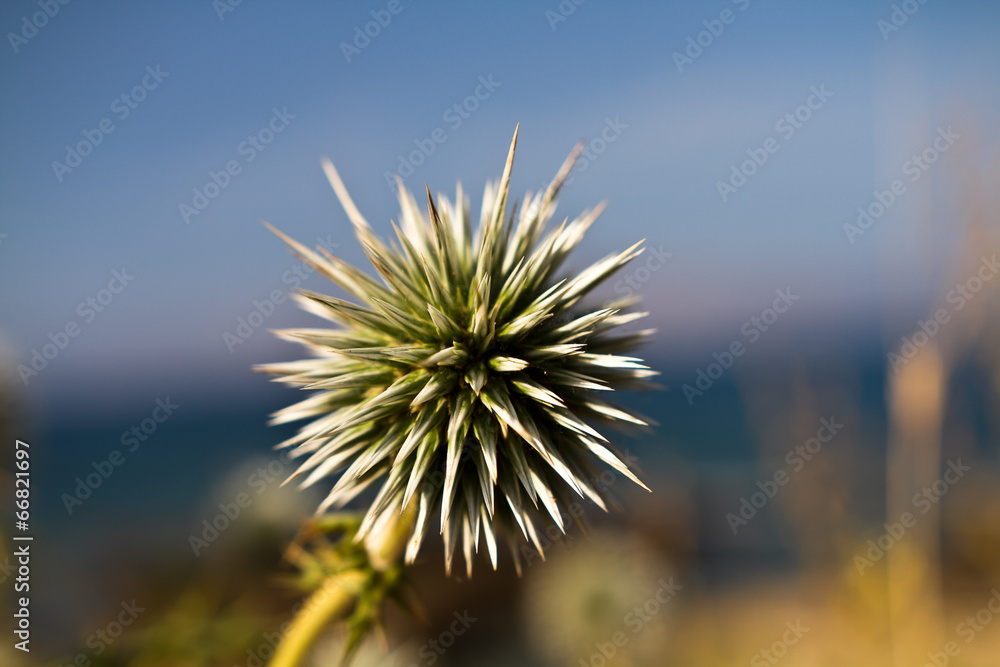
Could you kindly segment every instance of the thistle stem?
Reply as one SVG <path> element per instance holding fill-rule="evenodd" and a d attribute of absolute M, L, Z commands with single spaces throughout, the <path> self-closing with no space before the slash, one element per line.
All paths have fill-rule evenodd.
<path fill-rule="evenodd" d="M 311 595 L 303 608 L 295 617 L 287 632 L 282 638 L 269 667 L 298 667 L 322 630 L 337 616 L 347 612 L 355 600 L 355 595 L 348 590 L 354 587 L 356 577 L 343 574 L 329 576 L 321 587 Z M 361 573 L 349 573 L 356 576 Z"/>
<path fill-rule="evenodd" d="M 371 581 L 366 581 L 372 574 L 372 570 L 353 570 L 330 575 L 309 598 L 301 611 L 297 613 L 278 646 L 269 667 L 298 667 L 324 628 L 336 618 L 349 612 L 357 600 L 358 594 Z M 384 571 L 400 562 L 413 528 L 414 512 L 406 511 L 386 522 L 365 541 L 369 561 L 375 571 Z"/>

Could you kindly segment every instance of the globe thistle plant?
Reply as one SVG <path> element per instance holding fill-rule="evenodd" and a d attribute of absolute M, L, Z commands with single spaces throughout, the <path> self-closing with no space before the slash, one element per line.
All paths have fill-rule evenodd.
<path fill-rule="evenodd" d="M 518 547 L 525 539 L 542 551 L 536 520 L 551 521 L 562 530 L 573 498 L 582 495 L 605 510 L 614 502 L 605 486 L 594 482 L 602 462 L 642 486 L 598 429 L 619 422 L 645 426 L 646 420 L 606 399 L 609 390 L 647 387 L 654 372 L 627 352 L 645 341 L 652 331 L 623 333 L 620 328 L 646 314 L 628 311 L 628 300 L 588 308 L 583 299 L 642 251 L 640 242 L 573 274 L 564 273 L 565 261 L 603 210 L 603 205 L 550 229 L 558 194 L 581 148 L 574 150 L 545 191 L 527 195 L 523 208 L 509 204 L 508 189 L 517 136 L 516 129 L 501 179 L 485 187 L 476 233 L 460 183 L 454 201 L 427 193 L 426 214 L 399 180 L 400 221 L 389 244 L 377 237 L 352 200 L 332 163 L 323 166 L 366 254 L 382 280 L 378 280 L 319 247 L 315 252 L 273 229 L 303 261 L 342 288 L 354 302 L 302 289 L 295 297 L 303 308 L 341 327 L 280 330 L 279 336 L 305 344 L 314 357 L 259 367 L 280 381 L 315 393 L 274 415 L 273 423 L 312 420 L 282 445 L 303 461 L 292 477 L 306 486 L 337 476 L 319 511 L 340 508 L 370 488 L 374 495 L 354 538 L 360 540 L 383 530 L 403 512 L 413 518 L 406 532 L 405 560 L 412 563 L 432 526 L 443 536 L 446 571 L 450 572 L 456 547 L 461 547 L 469 575 L 482 539 L 494 569 L 501 537 L 511 547 L 519 570 Z"/>

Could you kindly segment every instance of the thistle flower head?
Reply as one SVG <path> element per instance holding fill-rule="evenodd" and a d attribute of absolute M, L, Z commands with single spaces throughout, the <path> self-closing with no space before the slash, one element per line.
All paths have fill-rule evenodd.
<path fill-rule="evenodd" d="M 277 335 L 305 344 L 316 357 L 259 367 L 281 381 L 316 393 L 274 415 L 273 423 L 313 420 L 282 445 L 304 460 L 293 476 L 305 486 L 340 473 L 319 511 L 341 507 L 367 489 L 378 489 L 358 532 L 358 540 L 383 529 L 396 513 L 415 511 L 413 532 L 404 554 L 412 562 L 438 510 L 448 572 L 456 545 L 461 544 L 469 573 L 482 536 L 495 569 L 499 536 L 510 544 L 519 570 L 518 549 L 522 537 L 543 551 L 534 521 L 547 514 L 561 530 L 574 496 L 585 496 L 605 510 L 613 502 L 606 488 L 594 482 L 601 461 L 641 485 L 597 428 L 611 422 L 646 423 L 642 418 L 604 399 L 610 389 L 644 387 L 655 373 L 625 352 L 643 342 L 652 332 L 620 333 L 618 328 L 645 315 L 625 312 L 628 301 L 587 308 L 582 298 L 642 251 L 639 242 L 571 276 L 560 273 L 565 261 L 603 209 L 603 205 L 549 230 L 559 191 L 581 149 L 573 151 L 545 192 L 528 193 L 523 209 L 508 204 L 508 188 L 517 136 L 516 129 L 501 180 L 486 186 L 477 231 L 473 234 L 468 202 L 459 184 L 454 202 L 427 194 L 426 216 L 400 181 L 401 221 L 388 245 L 376 236 L 351 199 L 332 163 L 324 162 L 325 171 L 381 282 L 322 249 L 314 251 L 276 231 L 302 260 L 350 294 L 355 303 L 305 290 L 295 296 L 304 309 L 342 326 L 333 328 L 283 330 Z"/>

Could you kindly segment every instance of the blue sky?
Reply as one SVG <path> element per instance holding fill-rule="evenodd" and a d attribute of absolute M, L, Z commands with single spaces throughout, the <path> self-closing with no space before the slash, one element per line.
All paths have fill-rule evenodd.
<path fill-rule="evenodd" d="M 0 340 L 16 366 L 71 322 L 81 330 L 28 388 L 32 395 L 65 402 L 87 400 L 80 390 L 97 384 L 126 401 L 143 385 L 188 381 L 222 393 L 245 381 L 250 364 L 294 356 L 296 350 L 261 331 L 230 353 L 222 337 L 275 289 L 287 290 L 283 275 L 296 263 L 258 221 L 265 218 L 302 241 L 328 238 L 349 261 L 365 262 L 319 165 L 322 155 L 333 159 L 362 211 L 384 233 L 397 208 L 384 176 L 439 127 L 446 137 L 407 180 L 407 186 L 451 193 L 460 177 L 476 211 L 483 182 L 499 175 L 515 123 L 522 124 L 512 190 L 519 195 L 549 179 L 577 140 L 598 138 L 611 120 L 618 132 L 566 191 L 558 213 L 571 216 L 605 198 L 610 206 L 579 251 L 576 267 L 641 238 L 672 256 L 639 290 L 662 334 L 655 355 L 692 355 L 692 369 L 773 299 L 774 289 L 789 287 L 803 295 L 789 329 L 846 331 L 881 321 L 886 305 L 915 311 L 935 291 L 935 264 L 922 261 L 918 211 L 932 210 L 942 256 L 960 239 L 949 231 L 949 210 L 937 207 L 950 185 L 949 164 L 996 152 L 1000 87 L 1000 6 L 990 2 L 926 2 L 886 37 L 877 22 L 892 19 L 893 2 L 762 2 L 584 3 L 555 23 L 560 3 L 399 3 L 336 3 L 244 1 L 220 17 L 212 2 L 68 3 L 14 49 L 9 36 L 40 10 L 38 3 L 21 0 L 0 7 L 2 99 L 0 103 L 0 299 Z M 950 125 L 961 138 L 866 234 L 848 243 L 842 226 L 901 174 L 903 164 Z M 203 211 L 187 222 L 178 209 L 233 159 L 241 169 Z M 724 202 L 716 185 L 771 137 L 779 148 Z M 115 126 L 72 172 L 58 178 L 51 166 L 106 118 Z M 77 309 L 123 268 L 136 277 L 90 322 Z M 239 147 L 270 122 L 275 110 L 294 117 L 251 162 Z M 831 93 L 790 136 L 775 126 L 822 86 Z M 166 73 L 125 118 L 121 99 L 147 77 L 148 67 Z M 343 48 L 373 17 L 392 17 L 348 62 Z M 447 111 L 476 93 L 482 76 L 496 85 L 457 126 Z M 673 57 L 707 29 L 723 27 L 680 72 Z M 266 321 L 266 328 L 313 321 L 286 302 Z M 315 276 L 306 286 L 327 289 Z"/>

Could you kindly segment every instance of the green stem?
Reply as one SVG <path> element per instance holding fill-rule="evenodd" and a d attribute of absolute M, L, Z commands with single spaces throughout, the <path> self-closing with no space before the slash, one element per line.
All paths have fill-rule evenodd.
<path fill-rule="evenodd" d="M 355 597 L 349 590 L 354 578 L 344 574 L 329 576 L 321 587 L 312 594 L 303 608 L 295 617 L 281 641 L 271 662 L 269 667 L 297 667 L 301 662 L 321 631 L 334 618 L 347 612 L 354 602 Z M 355 576 L 361 573 L 350 573 Z"/>
<path fill-rule="evenodd" d="M 349 612 L 357 598 L 356 592 L 363 589 L 372 571 L 353 570 L 329 576 L 320 587 L 310 597 L 301 611 L 297 613 L 277 648 L 269 667 L 298 667 L 321 632 L 332 620 Z M 384 526 L 378 535 L 370 535 L 365 542 L 370 565 L 374 570 L 384 572 L 399 562 L 413 528 L 414 512 L 406 511 Z"/>

